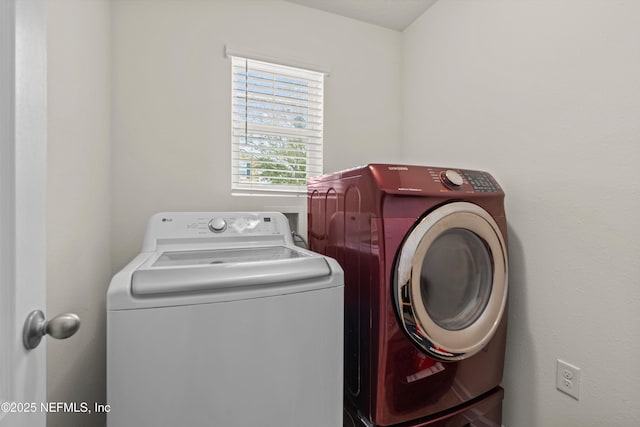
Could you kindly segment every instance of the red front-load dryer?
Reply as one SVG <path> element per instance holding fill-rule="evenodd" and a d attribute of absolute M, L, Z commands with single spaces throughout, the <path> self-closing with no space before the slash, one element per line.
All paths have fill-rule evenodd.
<path fill-rule="evenodd" d="M 308 181 L 308 233 L 310 249 L 337 259 L 345 271 L 345 405 L 352 417 L 369 426 L 501 426 L 501 386 L 506 338 L 507 270 L 507 228 L 503 202 L 505 194 L 491 175 L 481 171 L 405 165 L 372 164 L 314 178 Z M 486 408 L 481 415 L 477 408 Z"/>

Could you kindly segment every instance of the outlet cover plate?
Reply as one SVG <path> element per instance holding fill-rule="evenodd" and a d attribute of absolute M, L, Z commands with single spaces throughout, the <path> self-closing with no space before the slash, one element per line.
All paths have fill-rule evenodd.
<path fill-rule="evenodd" d="M 572 397 L 577 400 L 579 400 L 580 390 L 580 368 L 559 359 L 557 361 L 556 386 L 558 390 Z"/>

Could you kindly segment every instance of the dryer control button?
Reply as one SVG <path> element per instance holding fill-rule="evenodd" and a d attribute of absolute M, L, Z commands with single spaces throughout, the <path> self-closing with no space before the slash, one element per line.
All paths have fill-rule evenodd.
<path fill-rule="evenodd" d="M 452 187 L 457 188 L 461 187 L 463 183 L 463 179 L 461 175 L 457 171 L 453 170 L 446 170 L 441 176 L 443 182 L 448 186 Z"/>
<path fill-rule="evenodd" d="M 208 226 L 211 231 L 215 233 L 219 233 L 223 232 L 227 228 L 227 224 L 225 220 L 224 219 L 219 217 L 215 217 L 209 221 Z"/>

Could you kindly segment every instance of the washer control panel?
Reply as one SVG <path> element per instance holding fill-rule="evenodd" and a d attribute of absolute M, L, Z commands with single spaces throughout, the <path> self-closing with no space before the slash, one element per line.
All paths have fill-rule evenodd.
<path fill-rule="evenodd" d="M 211 234 L 238 235 L 264 235 L 281 234 L 287 232 L 283 228 L 283 224 L 278 223 L 271 214 L 226 215 L 222 214 L 211 217 L 207 216 L 201 216 L 192 218 L 191 222 L 186 224 L 187 230 L 196 230 L 200 233 L 209 235 Z"/>
<path fill-rule="evenodd" d="M 216 233 L 220 233 L 225 231 L 227 227 L 227 223 L 224 218 L 219 217 L 215 217 L 210 220 L 208 224 L 208 228 L 213 232 Z"/>
<path fill-rule="evenodd" d="M 148 224 L 143 247 L 153 249 L 159 244 L 172 244 L 195 239 L 207 239 L 213 242 L 219 239 L 243 241 L 243 240 L 262 241 L 266 239 L 277 239 L 287 241 L 292 238 L 288 220 L 282 213 L 276 212 L 204 212 L 200 213 L 186 212 L 163 212 L 152 216 Z"/>

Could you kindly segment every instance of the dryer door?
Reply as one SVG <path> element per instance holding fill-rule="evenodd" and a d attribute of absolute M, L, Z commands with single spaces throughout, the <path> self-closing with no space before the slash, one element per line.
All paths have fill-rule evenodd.
<path fill-rule="evenodd" d="M 402 324 L 411 339 L 424 351 L 432 357 L 442 360 L 462 360 L 475 354 L 488 344 L 497 329 L 504 313 L 507 299 L 507 251 L 504 239 L 495 221 L 485 210 L 474 204 L 463 202 L 455 202 L 436 209 L 421 220 L 404 241 L 396 263 L 394 286 L 396 308 Z"/>

